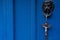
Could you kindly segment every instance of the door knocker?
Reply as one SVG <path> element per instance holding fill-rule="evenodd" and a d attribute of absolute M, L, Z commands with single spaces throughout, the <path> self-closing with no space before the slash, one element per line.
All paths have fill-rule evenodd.
<path fill-rule="evenodd" d="M 43 2 L 42 7 L 42 9 L 44 13 L 43 12 L 44 17 L 45 15 L 46 21 L 43 25 L 43 27 L 45 30 L 45 40 L 48 40 L 48 28 L 50 28 L 50 24 L 49 26 L 48 21 L 47 19 L 49 18 L 50 15 L 51 17 L 52 12 L 54 9 L 54 2 L 53 4 L 52 0 L 45 0 L 47 1 Z"/>

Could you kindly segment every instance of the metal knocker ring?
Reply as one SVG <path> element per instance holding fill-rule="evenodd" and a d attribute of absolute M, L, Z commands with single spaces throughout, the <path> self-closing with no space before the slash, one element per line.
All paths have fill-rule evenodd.
<path fill-rule="evenodd" d="M 43 2 L 42 7 L 43 13 L 44 11 L 44 16 L 48 16 L 47 17 L 51 15 L 51 14 L 54 9 L 54 3 L 51 1 L 47 1 L 49 2 Z"/>

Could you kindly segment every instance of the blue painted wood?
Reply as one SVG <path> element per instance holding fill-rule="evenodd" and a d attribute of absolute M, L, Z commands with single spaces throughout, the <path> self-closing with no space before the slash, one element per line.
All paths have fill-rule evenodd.
<path fill-rule="evenodd" d="M 15 24 L 16 30 L 16 34 L 15 32 L 16 36 L 15 35 L 16 39 L 17 40 L 35 40 L 36 38 L 36 30 L 35 32 L 36 28 L 35 24 L 36 26 L 35 21 L 35 8 L 36 10 L 35 5 L 35 0 L 16 0 L 15 3 L 16 4 L 15 7 L 15 20 L 16 26 Z"/>
<path fill-rule="evenodd" d="M 0 0 L 0 40 L 44 40 L 44 28 L 43 30 L 42 25 L 45 21 L 45 19 L 42 13 L 43 13 L 41 8 L 43 0 Z M 60 1 L 58 0 L 53 0 L 55 3 L 55 9 L 52 15 L 52 17 L 48 19 L 49 24 L 52 26 L 49 30 L 49 35 L 48 33 L 49 37 L 48 35 L 49 39 L 50 40 L 60 40 L 60 26 L 59 28 L 60 24 L 60 18 L 59 20 L 60 14 L 59 15 L 60 11 L 60 7 L 59 9 L 60 5 L 59 6 Z"/>
<path fill-rule="evenodd" d="M 15 26 L 16 28 L 15 38 L 16 40 L 44 40 L 44 29 L 42 28 L 42 24 L 44 24 L 45 21 L 45 18 L 44 19 L 43 13 L 41 8 L 42 8 L 42 3 L 44 0 L 17 0 L 15 2 L 16 5 L 15 5 L 15 16 L 16 18 L 15 18 L 15 23 L 17 24 Z M 55 5 L 56 6 L 51 18 L 48 19 L 49 24 L 52 26 L 52 27 L 49 29 L 49 34 L 48 35 L 49 35 L 48 37 L 49 37 L 49 40 L 57 40 L 57 39 L 60 40 L 59 38 L 59 33 L 60 33 L 60 31 L 58 30 L 60 27 L 59 27 L 59 15 L 58 15 L 59 14 L 59 11 L 58 10 L 59 9 L 59 2 L 57 0 L 53 0 L 55 2 Z M 58 7 L 58 8 L 57 8 Z M 57 12 L 58 12 L 58 13 Z M 57 14 L 56 13 L 57 13 Z M 56 22 L 56 23 L 55 23 Z M 58 27 L 57 27 L 58 26 Z"/>
<path fill-rule="evenodd" d="M 13 7 L 12 0 L 0 0 L 0 40 L 13 40 Z"/>
<path fill-rule="evenodd" d="M 59 32 L 60 28 L 60 13 L 59 15 L 60 11 L 59 13 L 60 8 L 58 7 L 60 7 L 59 2 L 60 4 L 59 0 L 53 0 L 55 4 L 55 8 L 52 14 L 52 16 L 48 19 L 48 23 L 52 26 L 51 27 L 49 30 L 48 35 L 48 39 L 51 40 L 60 40 L 60 30 Z M 41 7 L 41 3 L 42 5 L 43 0 L 38 0 L 37 5 L 37 15 L 38 13 L 37 18 L 37 28 L 38 26 L 37 30 L 38 28 L 37 32 L 38 30 L 37 36 L 37 40 L 44 40 L 44 29 L 42 28 L 42 24 L 44 24 L 45 20 L 45 18 L 42 13 L 43 13 Z"/>

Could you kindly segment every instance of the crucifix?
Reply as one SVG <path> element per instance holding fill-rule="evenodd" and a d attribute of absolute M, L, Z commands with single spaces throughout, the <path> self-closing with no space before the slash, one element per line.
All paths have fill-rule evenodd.
<path fill-rule="evenodd" d="M 42 27 L 45 29 L 45 40 L 48 40 L 48 28 L 50 28 L 50 24 L 49 26 L 48 21 L 47 19 L 51 16 L 52 12 L 54 9 L 54 2 L 53 4 L 52 0 L 45 0 L 45 2 L 43 2 L 42 7 L 43 13 L 44 11 L 43 15 L 45 16 L 46 20 L 46 21 L 43 25 Z"/>
<path fill-rule="evenodd" d="M 43 28 L 45 29 L 45 40 L 48 40 L 48 28 L 52 27 L 50 26 L 47 22 L 43 24 Z"/>

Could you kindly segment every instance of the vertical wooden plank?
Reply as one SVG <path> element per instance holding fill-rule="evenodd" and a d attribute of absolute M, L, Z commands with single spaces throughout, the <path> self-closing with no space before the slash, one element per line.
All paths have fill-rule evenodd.
<path fill-rule="evenodd" d="M 6 7 L 6 9 L 4 10 L 6 10 L 7 22 L 7 40 L 13 40 L 13 20 L 14 22 L 13 17 L 13 0 L 5 0 L 6 5 L 5 3 Z"/>
<path fill-rule="evenodd" d="M 31 40 L 37 40 L 37 20 L 36 16 L 37 18 L 36 13 L 37 15 L 36 11 L 37 12 L 36 10 L 37 6 L 36 8 L 37 4 L 36 2 L 38 1 L 34 0 L 31 0 Z"/>
<path fill-rule="evenodd" d="M 60 11 L 58 10 L 60 10 L 59 6 L 60 7 L 59 2 L 60 4 L 60 1 L 58 0 L 53 0 L 55 4 L 55 8 L 51 16 L 48 20 L 48 22 L 51 26 L 51 29 L 50 27 L 48 34 L 49 32 L 48 36 L 48 40 L 60 40 L 60 30 L 59 32 L 60 28 L 60 26 L 59 28 L 60 24 L 60 18 L 59 20 L 60 16 L 60 13 L 59 15 Z M 37 29 L 38 29 L 37 32 L 38 30 L 37 36 L 37 40 L 44 40 L 44 36 L 45 38 L 44 33 L 44 28 L 43 30 L 42 25 L 45 21 L 45 17 L 43 15 L 42 6 L 42 2 L 45 0 L 37 0 L 37 24 L 38 22 Z"/>
<path fill-rule="evenodd" d="M 12 0 L 0 0 L 0 40 L 13 40 L 13 9 Z"/>
<path fill-rule="evenodd" d="M 60 10 L 59 6 L 60 7 L 59 3 L 60 5 L 60 0 L 53 0 L 55 4 L 55 8 L 52 14 L 52 16 L 49 20 L 49 22 L 51 25 L 52 26 L 49 31 L 49 40 L 60 40 L 60 30 L 59 32 L 60 28 L 60 13 L 59 15 L 60 11 L 58 10 Z"/>
<path fill-rule="evenodd" d="M 3 40 L 5 39 L 6 40 L 6 36 L 5 38 L 6 32 L 6 31 L 4 27 L 5 23 L 4 25 L 4 18 L 3 7 L 3 0 L 0 0 L 0 40 Z M 4 30 L 5 30 L 5 31 L 4 32 Z M 5 33 L 5 34 L 4 34 L 4 33 Z M 3 39 L 3 38 L 4 38 L 4 39 Z"/>
<path fill-rule="evenodd" d="M 43 0 L 37 0 L 37 40 L 44 40 L 44 28 L 42 27 L 43 23 L 44 25 L 45 19 L 43 15 L 42 6 Z"/>
<path fill-rule="evenodd" d="M 16 26 L 15 24 L 16 30 L 16 37 L 15 35 L 16 38 L 14 39 L 19 40 L 31 40 L 31 2 L 30 4 L 31 0 L 16 0 L 15 3 L 16 4 L 15 7 L 15 14 L 16 12 L 15 16 L 15 20 Z"/>
<path fill-rule="evenodd" d="M 16 0 L 15 3 L 16 4 L 15 7 L 15 14 L 16 12 L 15 16 L 15 20 L 16 26 L 15 24 L 16 30 L 16 34 L 15 39 L 18 40 L 36 40 L 36 23 L 34 22 L 36 22 L 35 18 L 36 20 L 35 15 L 36 17 L 35 10 L 36 12 L 36 7 L 34 6 L 36 6 L 35 2 L 37 1 L 35 0 Z"/>

